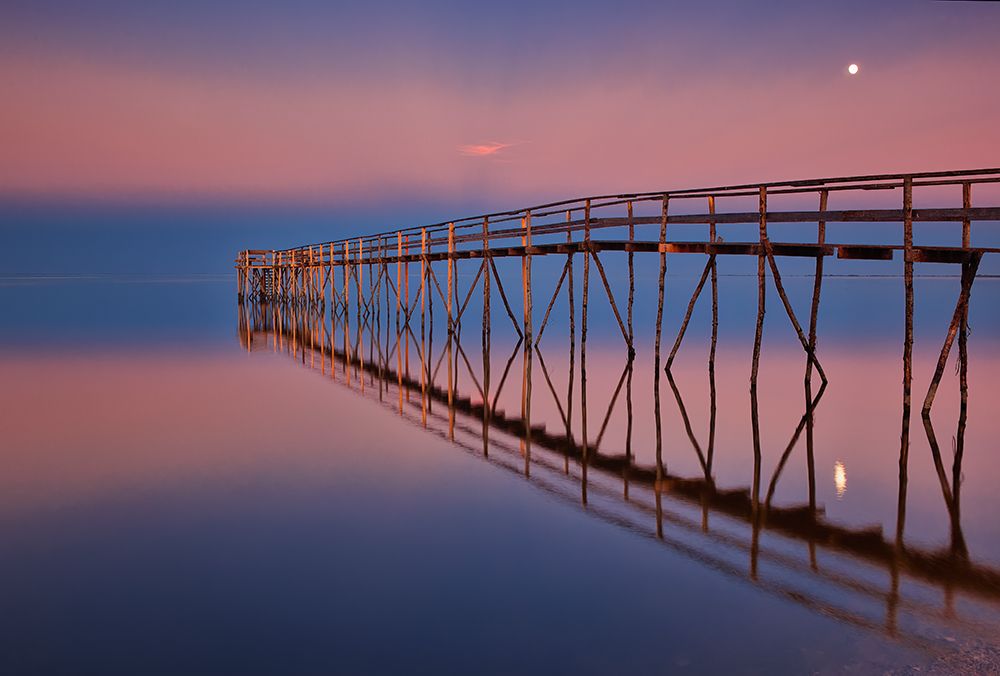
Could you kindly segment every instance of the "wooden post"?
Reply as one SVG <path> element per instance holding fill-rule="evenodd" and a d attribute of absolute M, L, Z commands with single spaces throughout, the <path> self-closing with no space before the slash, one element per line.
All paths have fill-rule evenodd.
<path fill-rule="evenodd" d="M 634 262 L 634 252 L 630 249 L 628 252 L 628 267 L 629 285 L 627 309 L 627 320 L 628 342 L 629 346 L 634 346 L 633 313 L 633 306 L 635 285 Z M 628 236 L 630 244 L 634 242 L 633 203 L 630 199 L 627 203 Z"/>
<path fill-rule="evenodd" d="M 523 232 L 522 243 L 525 248 L 525 252 L 522 258 L 522 274 L 524 313 L 524 334 L 526 347 L 532 345 L 532 296 L 531 273 L 532 262 L 530 250 L 532 243 L 531 211 L 527 211 L 522 220 L 522 228 Z"/>
<path fill-rule="evenodd" d="M 490 265 L 491 259 L 489 237 L 489 216 L 483 218 L 483 224 L 482 228 L 483 232 L 483 267 L 484 271 L 483 292 L 483 314 L 482 337 L 483 347 L 485 351 L 488 347 L 491 339 L 491 317 L 490 298 L 491 294 L 490 281 Z M 488 400 L 489 394 L 488 389 L 485 394 Z"/>
<path fill-rule="evenodd" d="M 751 375 L 751 387 L 755 389 L 757 382 L 761 347 L 766 295 L 765 290 L 765 271 L 766 247 L 768 239 L 767 232 L 767 188 L 762 185 L 759 189 L 759 240 L 760 246 L 758 254 L 758 310 L 753 351 Z"/>
<path fill-rule="evenodd" d="M 897 506 L 896 546 L 901 549 L 905 527 L 906 497 L 906 488 L 908 481 L 908 461 L 911 403 L 912 370 L 913 320 L 913 272 L 912 249 L 913 244 L 912 221 L 912 177 L 904 177 L 903 181 L 904 273 L 905 317 L 903 356 L 903 402 L 899 464 L 899 490 Z"/>
<path fill-rule="evenodd" d="M 348 311 L 350 303 L 350 297 L 349 282 L 351 271 L 350 245 L 349 241 L 344 241 L 344 263 L 343 267 L 344 271 L 343 300 L 344 308 L 345 322 L 348 315 Z"/>
<path fill-rule="evenodd" d="M 574 385 L 575 363 L 575 297 L 573 279 L 573 247 L 569 246 L 567 256 L 567 289 L 569 321 L 569 334 L 570 344 L 568 368 L 566 421 L 566 437 L 572 441 L 573 437 L 572 430 L 572 406 Z M 566 239 L 568 244 L 572 244 L 572 231 L 567 228 Z M 564 463 L 564 470 L 567 475 L 569 471 L 569 458 L 567 454 Z M 565 216 L 566 222 L 570 223 L 572 219 L 572 212 L 567 210 Z"/>
<path fill-rule="evenodd" d="M 401 260 L 403 253 L 402 233 L 397 233 L 397 256 L 395 293 L 396 297 L 396 324 L 397 340 L 398 342 L 400 331 L 401 290 L 402 282 L 402 264 Z"/>
<path fill-rule="evenodd" d="M 660 366 L 661 358 L 660 352 L 662 332 L 663 310 L 665 291 L 666 257 L 666 232 L 668 219 L 669 195 L 664 195 L 661 207 L 661 219 L 659 237 L 659 255 L 658 300 L 654 344 L 654 371 L 653 375 L 656 468 L 656 477 L 655 490 L 659 507 L 659 500 L 664 472 L 662 453 L 662 421 L 660 403 L 660 378 L 661 370 Z M 662 537 L 662 523 L 658 513 L 657 526 L 658 536 Z"/>
<path fill-rule="evenodd" d="M 427 257 L 427 233 L 426 228 L 421 228 L 421 271 L 420 286 L 421 322 L 420 326 L 421 336 L 421 398 L 422 404 L 421 409 L 422 423 L 426 428 L 427 422 L 427 367 L 426 320 L 426 294 L 427 268 L 428 264 Z"/>
<path fill-rule="evenodd" d="M 485 458 L 489 456 L 489 430 L 491 419 L 491 410 L 490 401 L 491 389 L 490 385 L 491 373 L 490 355 L 491 347 L 490 267 L 489 217 L 485 216 L 482 227 L 483 239 L 482 249 L 484 274 L 483 287 L 482 347 L 483 353 L 483 452 Z"/>
<path fill-rule="evenodd" d="M 404 263 L 403 271 L 404 277 L 404 292 L 405 302 L 404 304 L 406 316 L 405 324 L 408 330 L 409 325 L 410 309 L 409 278 L 409 260 Z M 409 363 L 409 355 L 410 351 L 409 338 L 410 330 L 404 331 L 404 368 L 407 379 L 409 379 L 410 372 Z M 404 236 L 404 253 L 408 258 L 410 253 L 409 240 L 409 235 Z M 409 401 L 410 389 L 407 387 L 407 401 Z"/>
<path fill-rule="evenodd" d="M 805 394 L 807 410 L 806 437 L 807 475 L 810 511 L 815 512 L 816 508 L 816 491 L 814 449 L 814 429 L 812 409 L 813 403 L 811 381 L 813 362 L 811 358 L 807 358 L 805 382 Z M 809 327 L 809 347 L 814 355 L 817 343 L 817 332 L 818 310 L 820 299 L 824 262 L 824 257 L 821 255 L 816 257 L 814 285 Z M 826 221 L 822 219 L 818 221 L 817 236 L 817 243 L 821 245 L 825 243 Z M 819 198 L 819 212 L 826 212 L 828 205 L 828 199 L 829 191 L 825 189 L 820 191 Z"/>
<path fill-rule="evenodd" d="M 709 437 L 706 458 L 710 479 L 713 465 L 716 424 L 716 403 L 717 395 L 716 391 L 715 362 L 718 337 L 718 294 L 717 261 L 714 253 L 711 257 L 712 328 L 708 366 L 710 387 L 710 404 Z M 718 241 L 715 219 L 710 221 L 710 240 L 713 244 Z M 713 217 L 715 213 L 715 197 L 710 195 L 708 199 L 709 212 Z"/>
<path fill-rule="evenodd" d="M 454 331 L 453 318 L 454 260 L 454 234 L 455 230 L 454 223 L 449 223 L 448 227 L 447 290 L 447 300 L 446 304 L 447 310 L 447 321 L 449 342 Z"/>
<path fill-rule="evenodd" d="M 633 421 L 632 389 L 634 354 L 634 349 L 629 351 L 627 367 L 626 396 L 626 428 L 625 445 L 626 467 L 623 477 L 623 486 L 624 498 L 628 500 L 628 470 L 633 459 L 632 449 Z M 628 267 L 629 285 L 627 311 L 628 343 L 634 348 L 633 311 L 635 283 L 634 264 L 634 252 L 630 249 L 628 253 Z M 627 204 L 628 236 L 630 245 L 634 241 L 633 201 L 629 200 Z"/>
<path fill-rule="evenodd" d="M 357 324 L 359 333 L 362 329 L 362 309 L 364 297 L 363 296 L 363 279 L 364 275 L 363 252 L 363 239 L 359 238 L 358 242 L 357 261 L 355 280 L 357 288 Z"/>
<path fill-rule="evenodd" d="M 923 403 L 922 413 L 925 417 L 929 416 L 934 399 L 941 379 L 943 375 L 954 339 L 967 317 L 969 300 L 971 293 L 971 287 L 975 279 L 982 255 L 980 251 L 972 254 L 971 260 L 962 264 L 961 290 L 947 334 L 930 384 Z"/>
<path fill-rule="evenodd" d="M 964 216 L 963 221 L 962 244 L 963 248 L 969 248 L 971 244 L 971 223 L 969 217 L 969 211 L 971 208 L 971 184 L 965 181 L 962 185 L 963 207 Z"/>
<path fill-rule="evenodd" d="M 588 322 L 590 244 L 591 199 L 586 199 L 584 207 L 584 248 L 581 317 L 581 342 L 580 379 L 581 397 L 580 401 L 581 411 L 581 435 L 583 466 L 583 474 L 581 490 L 583 504 L 587 503 L 587 477 L 586 472 L 589 459 L 587 416 L 588 409 L 587 402 L 586 353 Z"/>

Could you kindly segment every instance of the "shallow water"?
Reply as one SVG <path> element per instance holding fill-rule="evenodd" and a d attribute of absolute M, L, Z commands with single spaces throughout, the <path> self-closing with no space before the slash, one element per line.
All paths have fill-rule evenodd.
<path fill-rule="evenodd" d="M 760 460 L 754 464 L 754 423 L 748 381 L 753 334 L 752 281 L 740 276 L 720 281 L 720 337 L 715 363 L 716 415 L 712 444 L 706 308 L 700 305 L 670 373 L 654 398 L 649 293 L 636 298 L 637 353 L 632 368 L 607 301 L 593 302 L 585 357 L 578 330 L 570 352 L 565 302 L 559 301 L 528 371 L 524 350 L 496 304 L 489 354 L 484 357 L 476 301 L 450 354 L 440 306 L 435 307 L 433 338 L 415 322 L 398 349 L 390 315 L 365 332 L 309 313 L 237 308 L 229 277 L 98 278 L 10 278 L 0 286 L 0 437 L 0 599 L 0 666 L 4 673 L 351 672 L 584 672 L 792 673 L 921 669 L 984 670 L 995 664 L 1000 638 L 1000 547 L 996 399 L 1000 368 L 995 314 L 1000 285 L 988 278 L 977 282 L 971 313 L 968 408 L 958 498 L 946 498 L 919 410 L 957 293 L 957 280 L 919 280 L 913 413 L 904 520 L 898 511 L 901 396 L 901 281 L 896 279 L 827 279 L 820 324 L 820 361 L 830 381 L 809 417 L 803 383 L 806 359 L 776 301 L 769 304 L 757 402 Z M 931 416 L 947 487 L 952 488 L 959 405 L 955 348 Z M 695 277 L 670 277 L 664 351 L 673 343 Z M 788 278 L 789 295 L 806 316 L 812 280 Z M 488 363 L 491 397 L 511 366 L 488 422 L 481 407 Z M 585 359 L 587 430 L 581 416 Z M 657 404 L 662 422 L 658 455 L 655 424 Z M 813 481 L 809 480 L 808 439 L 811 434 Z"/>

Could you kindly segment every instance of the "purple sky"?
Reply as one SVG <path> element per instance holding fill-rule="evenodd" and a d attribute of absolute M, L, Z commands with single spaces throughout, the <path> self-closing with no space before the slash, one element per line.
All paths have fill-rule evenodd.
<path fill-rule="evenodd" d="M 365 200 L 386 193 L 459 203 L 477 197 L 517 203 L 575 194 L 807 176 L 996 165 L 1000 139 L 1000 48 L 1000 2 L 685 3 L 508 2 L 482 6 L 459 2 L 367 3 L 341 8 L 322 2 L 61 2 L 41 0 L 5 8 L 0 28 L 0 147 L 0 192 L 18 197 L 268 200 L 321 203 Z M 862 68 L 855 77 L 845 71 L 853 61 Z"/>

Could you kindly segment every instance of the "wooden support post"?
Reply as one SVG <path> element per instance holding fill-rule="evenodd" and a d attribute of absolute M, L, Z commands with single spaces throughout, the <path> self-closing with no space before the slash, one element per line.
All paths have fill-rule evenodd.
<path fill-rule="evenodd" d="M 336 258 L 335 245 L 331 242 L 330 247 L 331 275 L 330 291 L 331 303 L 331 345 L 333 350 L 336 345 L 336 330 L 338 318 L 338 310 L 341 305 L 340 298 L 340 294 L 337 289 L 337 284 L 336 275 L 337 267 L 343 266 L 336 266 Z"/>
<path fill-rule="evenodd" d="M 591 209 L 591 199 L 586 199 L 584 209 L 584 232 L 585 250 L 584 248 L 581 317 L 581 373 L 580 377 L 581 399 L 580 397 L 583 473 L 581 490 L 583 503 L 587 504 L 587 469 L 589 458 L 587 418 L 588 407 L 587 402 L 586 352 L 588 321 L 590 243 Z"/>
<path fill-rule="evenodd" d="M 807 477 L 810 512 L 816 512 L 816 489 L 814 447 L 814 429 L 812 409 L 812 383 L 811 379 L 813 364 L 812 358 L 807 358 L 805 381 L 805 396 L 807 409 L 806 433 Z M 817 333 L 818 311 L 820 300 L 824 261 L 824 256 L 817 256 L 815 264 L 815 275 L 809 326 L 808 338 L 810 351 L 815 354 L 817 342 Z M 817 243 L 821 245 L 825 244 L 826 224 L 825 220 L 819 220 L 817 227 Z M 827 212 L 829 191 L 824 189 L 819 192 L 819 212 Z"/>
<path fill-rule="evenodd" d="M 531 276 L 532 260 L 530 250 L 532 243 L 532 235 L 531 212 L 527 211 L 522 220 L 522 244 L 525 248 L 525 253 L 522 259 L 522 273 L 523 297 L 524 317 L 523 315 L 525 343 L 526 349 L 532 345 L 532 293 Z"/>
<path fill-rule="evenodd" d="M 363 259 L 363 239 L 359 238 L 358 242 L 357 261 L 355 280 L 357 288 L 357 322 L 359 333 L 362 329 L 362 309 L 364 304 L 363 287 L 364 268 Z"/>
<path fill-rule="evenodd" d="M 767 231 L 767 189 L 762 185 L 759 189 L 759 230 L 760 250 L 758 256 L 758 306 L 752 362 L 750 390 L 754 464 L 751 500 L 754 524 L 754 537 L 756 541 L 760 516 L 759 510 L 760 492 L 761 449 L 759 419 L 757 405 L 757 384 L 765 308 L 765 271 L 766 249 L 768 240 Z M 755 575 L 756 559 L 754 556 L 752 570 Z"/>
<path fill-rule="evenodd" d="M 575 297 L 573 279 L 573 248 L 568 246 L 567 261 L 567 291 L 568 303 L 570 344 L 568 370 L 566 418 L 566 436 L 572 442 L 573 438 L 572 427 L 572 406 L 574 386 L 575 364 Z M 567 454 L 564 460 L 564 473 L 569 474 L 569 456 Z M 572 231 L 567 228 L 566 235 L 567 244 L 572 243 Z M 565 216 L 567 224 L 572 221 L 572 212 L 567 210 Z"/>
<path fill-rule="evenodd" d="M 760 248 L 758 256 L 758 310 L 753 351 L 751 377 L 751 387 L 756 387 L 759 365 L 764 317 L 765 313 L 765 264 L 766 258 L 765 247 L 767 240 L 767 222 L 766 218 L 767 200 L 767 188 L 762 186 L 759 190 L 759 234 Z"/>
<path fill-rule="evenodd" d="M 632 446 L 633 428 L 633 413 L 632 390 L 634 355 L 634 344 L 633 311 L 635 283 L 634 262 L 634 252 L 629 250 L 627 258 L 629 285 L 627 305 L 627 318 L 628 342 L 633 348 L 629 353 L 627 365 L 626 394 L 626 424 L 625 445 L 626 467 L 623 473 L 623 496 L 626 501 L 629 496 L 629 471 L 633 458 Z M 630 199 L 627 204 L 628 238 L 630 244 L 634 241 L 633 203 Z"/>
<path fill-rule="evenodd" d="M 343 268 L 344 272 L 343 299 L 345 322 L 345 327 L 350 304 L 350 295 L 349 282 L 351 274 L 351 260 L 350 245 L 349 241 L 344 241 L 344 263 Z"/>
<path fill-rule="evenodd" d="M 402 262 L 403 248 L 402 233 L 397 233 L 397 250 L 395 294 L 396 296 L 396 326 L 397 340 L 399 339 L 400 329 L 401 292 L 402 282 Z"/>
<path fill-rule="evenodd" d="M 969 211 L 971 208 L 971 184 L 965 181 L 962 185 L 963 209 L 963 220 L 962 243 L 963 248 L 969 248 L 971 245 L 971 222 L 969 216 Z"/>
<path fill-rule="evenodd" d="M 715 362 L 718 336 L 718 286 L 716 257 L 714 253 L 710 258 L 712 267 L 711 272 L 712 306 L 712 327 L 708 365 L 710 388 L 710 406 L 709 437 L 706 458 L 710 480 L 712 471 L 714 454 L 716 423 L 716 398 Z M 710 240 L 713 244 L 718 241 L 715 218 L 710 221 Z M 708 198 L 708 209 L 711 216 L 715 216 L 715 197 L 711 194 Z"/>
<path fill-rule="evenodd" d="M 491 406 L 489 405 L 491 392 L 491 366 L 490 362 L 491 342 L 490 271 L 488 266 L 490 261 L 489 216 L 483 218 L 482 230 L 483 236 L 482 249 L 484 274 L 483 287 L 482 345 L 483 390 L 483 453 L 485 458 L 489 456 L 489 432 L 491 421 Z"/>
<path fill-rule="evenodd" d="M 977 251 L 969 262 L 962 264 L 961 290 L 943 346 L 941 350 L 934 374 L 925 397 L 922 409 L 922 414 L 928 417 L 947 363 L 948 357 L 955 338 L 960 328 L 967 317 L 969 300 L 971 293 L 971 287 L 975 279 L 982 254 Z"/>
<path fill-rule="evenodd" d="M 453 313 L 454 277 L 455 230 L 454 223 L 449 223 L 448 226 L 447 290 L 446 304 L 447 312 L 448 337 L 450 342 L 454 329 L 453 322 Z"/>
<path fill-rule="evenodd" d="M 482 340 L 484 351 L 488 348 L 491 338 L 491 315 L 490 298 L 491 294 L 490 283 L 490 271 L 489 266 L 491 259 L 489 236 L 489 216 L 483 218 L 483 242 L 482 246 L 483 266 L 485 272 L 483 284 L 483 311 Z M 486 395 L 488 400 L 489 393 L 487 381 Z"/>
<path fill-rule="evenodd" d="M 404 262 L 403 271 L 403 287 L 405 299 L 404 306 L 406 309 L 406 328 L 409 329 L 410 305 L 409 280 L 409 260 Z M 409 342 L 410 330 L 404 331 L 404 368 L 407 379 L 409 379 L 410 371 L 409 360 L 410 346 Z M 408 258 L 410 253 L 409 240 L 409 235 L 404 236 L 404 253 Z M 407 387 L 407 401 L 409 401 L 410 390 Z"/>
<path fill-rule="evenodd" d="M 902 549 L 906 507 L 906 488 L 908 481 L 908 460 L 911 406 L 913 329 L 913 263 L 912 256 L 913 250 L 912 215 L 912 177 L 905 177 L 903 181 L 904 272 L 905 317 L 903 356 L 903 401 L 899 464 L 899 490 L 897 508 L 896 547 Z"/>
<path fill-rule="evenodd" d="M 635 289 L 634 256 L 634 252 L 630 250 L 627 257 L 629 284 L 627 307 L 627 341 L 630 347 L 634 347 L 633 310 L 634 293 Z M 628 237 L 629 243 L 634 242 L 633 202 L 630 199 L 627 203 Z M 634 348 L 630 353 L 630 360 L 634 355 Z"/>
<path fill-rule="evenodd" d="M 421 272 L 420 287 L 421 323 L 420 327 L 421 333 L 421 398 L 422 404 L 421 409 L 422 423 L 426 428 L 427 422 L 427 376 L 428 360 L 426 338 L 426 296 L 427 268 L 428 264 L 427 257 L 427 233 L 426 228 L 421 228 Z"/>
<path fill-rule="evenodd" d="M 663 310 L 665 291 L 666 253 L 665 249 L 669 202 L 669 195 L 664 195 L 661 208 L 661 219 L 659 237 L 659 255 L 658 298 L 654 344 L 654 371 L 653 375 L 656 469 L 656 479 L 655 490 L 658 500 L 660 495 L 664 473 L 664 468 L 662 450 L 662 420 L 660 402 L 660 378 L 661 370 L 660 366 L 661 358 L 660 352 L 662 333 Z M 657 535 L 662 538 L 662 522 L 660 513 L 657 520 Z"/>

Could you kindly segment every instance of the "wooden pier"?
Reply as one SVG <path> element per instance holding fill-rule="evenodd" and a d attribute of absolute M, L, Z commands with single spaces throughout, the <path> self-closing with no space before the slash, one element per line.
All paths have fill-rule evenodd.
<path fill-rule="evenodd" d="M 750 382 L 756 388 L 768 275 L 811 366 L 825 384 L 826 377 L 816 353 L 816 319 L 825 257 L 892 262 L 899 251 L 903 262 L 905 316 L 903 373 L 904 395 L 902 446 L 907 449 L 911 402 L 913 318 L 913 275 L 915 263 L 961 265 L 962 285 L 934 379 L 922 405 L 925 415 L 930 409 L 956 334 L 962 350 L 967 333 L 968 301 L 983 256 L 1000 252 L 1000 247 L 973 246 L 973 225 L 1000 224 L 1000 205 L 973 205 L 973 191 L 985 188 L 995 198 L 1000 168 L 987 169 L 843 177 L 588 197 L 280 250 L 244 250 L 237 255 L 238 301 L 292 304 L 312 308 L 330 306 L 331 318 L 355 316 L 356 322 L 379 326 L 395 317 L 396 332 L 408 340 L 416 309 L 423 324 L 432 313 L 436 296 L 444 307 L 449 337 L 460 325 L 474 293 L 481 288 L 483 344 L 488 344 L 493 320 L 491 306 L 495 288 L 507 317 L 528 351 L 539 343 L 563 287 L 570 299 L 570 332 L 576 332 L 572 298 L 574 256 L 582 257 L 581 343 L 586 344 L 591 265 L 595 268 L 629 355 L 635 354 L 633 322 L 636 254 L 654 253 L 659 256 L 658 299 L 654 349 L 654 370 L 668 370 L 686 331 L 688 319 L 707 281 L 711 279 L 714 317 L 716 313 L 718 256 L 749 256 L 757 259 L 757 322 Z M 708 260 L 665 365 L 660 361 L 666 260 L 672 254 L 700 254 Z M 778 258 L 799 257 L 815 259 L 815 285 L 811 320 L 803 327 L 784 290 Z M 565 257 L 562 273 L 536 329 L 535 321 L 532 259 L 547 256 Z M 828 224 L 899 224 L 896 242 L 827 241 Z M 627 255 L 629 287 L 623 313 L 600 254 L 619 251 Z M 514 257 L 521 261 L 520 318 L 511 303 L 495 260 Z M 923 223 L 953 231 L 957 245 L 921 244 L 914 239 L 914 225 Z M 899 206 L 891 208 L 830 209 L 831 199 L 847 204 L 890 194 Z M 914 196 L 920 191 L 954 197 L 961 205 L 914 208 Z M 772 239 L 768 227 L 778 224 L 814 225 L 790 242 Z M 718 229 L 753 225 L 756 237 L 747 241 L 724 241 Z M 464 293 L 459 293 L 458 264 L 475 266 L 475 278 Z M 704 240 L 678 237 L 680 225 L 707 229 Z M 744 205 L 756 202 L 756 211 L 718 211 L 720 204 Z M 412 291 L 410 266 L 420 269 Z M 636 236 L 655 227 L 656 238 Z M 807 200 L 817 205 L 814 211 L 800 209 Z M 779 203 L 797 206 L 781 210 Z M 704 211 L 690 211 L 703 203 Z"/>
<path fill-rule="evenodd" d="M 265 348 L 287 351 L 362 394 L 371 395 L 423 426 L 495 463 L 507 448 L 509 467 L 536 481 L 544 474 L 546 490 L 567 491 L 551 474 L 572 475 L 582 504 L 616 524 L 627 518 L 606 498 L 619 492 L 629 506 L 653 517 L 656 537 L 663 539 L 664 522 L 695 531 L 700 527 L 663 507 L 666 498 L 701 510 L 703 531 L 712 512 L 751 527 L 749 578 L 759 582 L 760 534 L 766 531 L 809 544 L 810 563 L 792 569 L 816 572 L 815 549 L 824 547 L 890 573 L 890 589 L 876 590 L 852 579 L 852 571 L 832 575 L 841 587 L 879 601 L 884 607 L 883 628 L 896 634 L 898 614 L 908 606 L 899 585 L 904 576 L 944 591 L 947 607 L 937 614 L 951 621 L 957 591 L 995 603 L 1000 597 L 1000 572 L 971 562 L 962 534 L 960 516 L 960 478 L 968 395 L 968 327 L 970 298 L 982 259 L 1000 248 L 975 244 L 985 230 L 1000 226 L 1000 169 L 977 170 L 849 177 L 591 197 L 280 250 L 244 250 L 237 255 L 240 337 L 249 351 Z M 900 440 L 897 515 L 893 537 L 876 530 L 850 530 L 825 521 L 816 499 L 812 420 L 829 381 L 818 354 L 817 322 L 827 259 L 902 263 L 904 316 Z M 947 551 L 920 551 L 904 544 L 912 404 L 914 272 L 917 265 L 956 266 L 961 272 L 960 288 L 929 387 L 921 401 L 921 415 L 951 526 L 951 541 Z M 716 411 L 715 358 L 718 335 L 718 274 L 727 256 L 756 261 L 756 321 L 749 382 L 753 474 L 749 487 L 719 490 L 712 475 Z M 763 477 L 757 389 L 768 284 L 772 287 L 804 353 L 803 414 L 771 478 Z M 656 304 L 652 348 L 654 464 L 640 467 L 632 450 L 632 387 L 637 358 L 636 255 L 657 254 Z M 672 368 L 697 303 L 710 288 L 712 322 L 708 365 L 711 415 L 708 442 L 703 447 L 694 434 Z M 589 419 L 587 354 L 592 284 L 598 284 L 610 310 L 612 331 L 621 335 L 624 366 L 607 411 L 600 420 Z M 945 467 L 930 414 L 952 347 L 957 341 L 961 400 L 955 460 L 950 475 Z M 669 474 L 663 461 L 661 379 L 667 380 L 703 474 L 692 479 Z M 705 262 L 675 337 L 663 337 L 667 260 L 678 254 L 699 254 Z M 562 293 L 568 310 L 569 378 L 565 399 L 556 392 L 539 345 Z M 808 503 L 784 508 L 771 504 L 775 488 L 791 452 L 802 439 L 807 450 Z M 800 318 L 786 294 L 779 259 L 811 259 L 813 285 L 809 316 Z M 786 596 L 867 627 L 874 623 L 774 580 L 763 584 Z M 493 373 L 490 357 L 496 320 L 511 328 L 516 342 L 502 371 Z M 601 450 L 612 412 L 624 405 L 628 416 L 624 455 Z M 532 420 L 533 386 L 552 394 L 559 416 L 557 433 Z M 475 370 L 461 340 L 475 307 L 481 311 L 482 366 Z M 535 307 L 532 269 L 535 257 L 555 262 L 555 289 L 545 280 L 544 306 Z M 520 411 L 509 415 L 497 405 L 520 353 Z M 520 294 L 509 293 L 496 261 L 512 258 L 520 263 Z M 858 237 L 828 239 L 828 225 L 856 223 Z M 691 550 L 690 554 L 726 571 L 734 565 Z M 435 305 L 446 339 L 434 344 Z M 934 232 L 933 243 L 914 236 L 914 224 Z M 462 368 L 473 390 L 461 393 L 457 384 Z M 616 268 L 604 267 L 610 255 L 625 258 Z M 789 562 L 786 553 L 771 556 L 771 561 Z M 725 546 L 744 547 L 726 535 Z M 771 237 L 778 225 L 784 237 Z"/>

